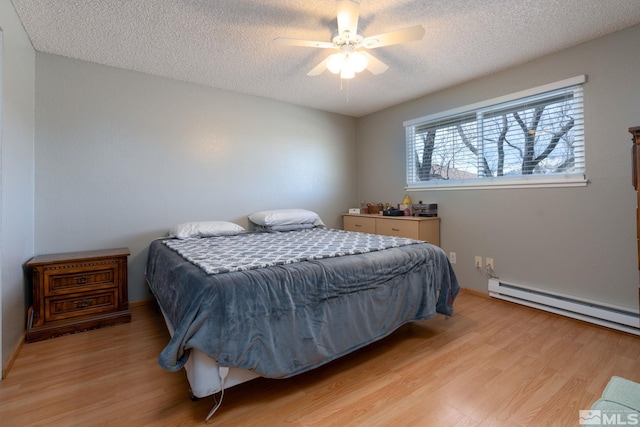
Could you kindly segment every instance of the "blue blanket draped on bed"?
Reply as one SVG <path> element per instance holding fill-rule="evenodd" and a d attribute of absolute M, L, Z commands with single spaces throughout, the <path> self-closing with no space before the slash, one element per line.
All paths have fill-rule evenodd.
<path fill-rule="evenodd" d="M 386 336 L 405 323 L 434 317 L 438 313 L 453 315 L 452 304 L 460 288 L 444 251 L 426 242 L 362 254 L 327 258 L 241 271 L 209 275 L 157 240 L 150 245 L 147 269 L 147 281 L 174 332 L 172 338 L 159 357 L 160 366 L 171 371 L 182 368 L 192 348 L 197 348 L 213 358 L 222 366 L 250 369 L 265 377 L 284 378 L 312 369 Z"/>

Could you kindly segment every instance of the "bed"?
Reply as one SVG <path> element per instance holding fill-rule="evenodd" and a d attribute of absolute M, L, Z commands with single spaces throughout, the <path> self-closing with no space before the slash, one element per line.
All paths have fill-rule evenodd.
<path fill-rule="evenodd" d="M 246 231 L 240 228 L 222 233 L 170 233 L 171 238 L 155 240 L 150 244 L 146 275 L 147 282 L 160 307 L 172 337 L 158 358 L 159 364 L 169 372 L 185 368 L 193 396 L 205 397 L 256 377 L 286 378 L 315 368 L 385 337 L 404 324 L 434 317 L 438 312 L 451 317 L 459 286 L 447 257 L 439 247 L 417 240 L 329 229 L 318 219 L 298 224 L 259 220 L 255 215 L 249 219 L 258 222 L 258 231 Z"/>

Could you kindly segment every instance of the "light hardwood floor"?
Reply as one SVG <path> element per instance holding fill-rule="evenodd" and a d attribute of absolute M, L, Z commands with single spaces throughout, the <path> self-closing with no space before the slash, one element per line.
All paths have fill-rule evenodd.
<path fill-rule="evenodd" d="M 208 424 L 219 426 L 270 426 L 274 425 L 311 426 L 578 426 L 578 410 L 588 409 L 599 396 L 611 376 L 618 375 L 640 383 L 640 338 L 539 311 L 465 292 L 461 294 L 455 304 L 456 314 L 448 320 L 442 316 L 402 327 L 390 336 L 359 351 L 308 373 L 284 380 L 257 379 L 227 390 L 222 407 Z M 158 366 L 156 359 L 169 337 L 161 317 L 152 305 L 133 307 L 133 319 L 130 323 L 24 345 L 7 378 L 0 383 L 0 426 L 135 426 L 142 425 L 175 426 L 203 425 L 205 416 L 213 405 L 212 397 L 191 402 L 185 372 L 166 372 Z"/>

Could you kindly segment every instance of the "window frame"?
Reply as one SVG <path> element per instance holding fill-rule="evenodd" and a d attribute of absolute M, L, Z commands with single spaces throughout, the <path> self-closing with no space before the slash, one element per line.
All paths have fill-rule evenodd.
<path fill-rule="evenodd" d="M 571 78 L 468 105 L 403 122 L 405 128 L 406 180 L 405 191 L 442 190 L 476 189 L 519 188 L 564 187 L 586 186 L 588 182 L 586 175 L 586 152 L 582 159 L 583 171 L 579 172 L 560 174 L 541 174 L 493 177 L 483 177 L 467 179 L 454 179 L 448 180 L 442 179 L 414 182 L 416 154 L 414 150 L 415 132 L 416 127 L 425 126 L 436 121 L 457 120 L 466 115 L 475 115 L 477 122 L 477 117 L 487 111 L 495 111 L 497 106 L 515 105 L 527 98 L 543 97 L 544 93 L 565 89 L 574 86 L 579 86 L 580 94 L 583 98 L 583 85 L 587 80 L 586 75 L 580 75 Z M 584 125 L 584 99 L 582 99 L 582 112 L 575 129 L 582 134 L 582 149 L 585 150 Z"/>

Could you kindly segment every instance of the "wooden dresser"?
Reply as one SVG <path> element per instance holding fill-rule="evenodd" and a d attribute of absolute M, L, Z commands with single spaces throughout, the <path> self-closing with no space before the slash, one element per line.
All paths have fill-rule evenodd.
<path fill-rule="evenodd" d="M 28 312 L 26 342 L 32 342 L 109 325 L 130 322 L 131 316 L 128 304 L 127 259 L 130 253 L 128 248 L 112 249 L 36 256 L 25 265 L 31 270 L 33 297 L 33 303 Z"/>
<path fill-rule="evenodd" d="M 403 237 L 426 241 L 439 247 L 440 243 L 440 217 L 389 216 L 364 214 L 343 214 L 343 229 L 349 231 L 356 231 L 375 234 Z"/>
<path fill-rule="evenodd" d="M 638 269 L 640 270 L 640 192 L 640 126 L 629 128 L 629 131 L 632 135 L 632 182 L 637 194 L 636 221 L 636 233 L 638 253 Z M 639 285 L 638 296 L 639 304 L 640 306 L 640 287 Z"/>

